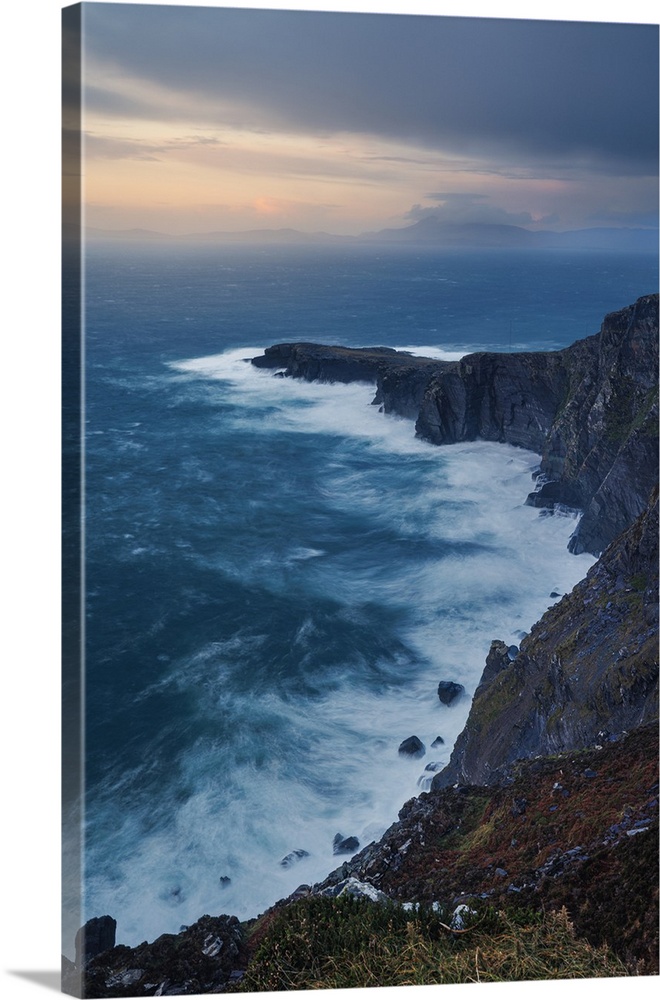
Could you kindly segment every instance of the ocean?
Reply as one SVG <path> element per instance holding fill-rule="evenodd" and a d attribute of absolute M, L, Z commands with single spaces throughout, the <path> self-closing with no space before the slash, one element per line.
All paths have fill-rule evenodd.
<path fill-rule="evenodd" d="M 337 832 L 366 846 L 392 824 L 403 802 L 427 788 L 462 728 L 493 637 L 516 644 L 545 609 L 583 577 L 594 558 L 566 551 L 577 514 L 548 515 L 524 505 L 539 456 L 509 446 L 480 442 L 437 448 L 415 438 L 413 422 L 380 414 L 369 385 L 320 385 L 276 377 L 247 363 L 272 343 L 301 340 L 357 346 L 391 346 L 449 358 L 480 350 L 555 350 L 598 330 L 605 314 L 657 289 L 657 256 L 603 252 L 486 252 L 367 246 L 298 247 L 92 242 L 85 247 L 85 748 L 86 764 L 84 918 L 110 913 L 117 919 L 117 942 L 133 945 L 179 929 L 207 913 L 254 917 L 302 883 L 317 882 L 347 857 L 332 855 Z M 444 678 L 462 683 L 467 693 L 449 707 L 438 702 L 437 685 Z M 426 745 L 423 759 L 401 757 L 398 744 L 414 734 Z"/>

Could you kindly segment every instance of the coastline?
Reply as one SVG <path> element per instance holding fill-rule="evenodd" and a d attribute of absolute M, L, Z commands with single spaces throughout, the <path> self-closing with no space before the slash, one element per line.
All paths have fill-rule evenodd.
<path fill-rule="evenodd" d="M 433 406 L 441 418 L 434 424 L 418 420 L 417 432 L 432 439 L 441 432 L 445 437 L 433 443 L 449 443 L 450 439 L 465 440 L 482 436 L 485 428 L 491 439 L 501 439 L 520 444 L 521 425 L 519 416 L 527 407 L 526 401 L 517 398 L 510 421 L 503 420 L 497 392 L 490 395 L 489 404 L 484 411 L 484 396 L 478 390 L 466 388 L 466 379 L 474 381 L 474 359 L 478 357 L 487 382 L 492 386 L 494 370 L 487 356 L 470 356 L 460 362 L 430 362 L 426 358 L 411 364 L 409 358 L 393 357 L 389 351 L 377 354 L 372 350 L 319 348 L 314 345 L 277 345 L 267 356 L 270 363 L 263 365 L 286 375 L 310 380 L 343 381 L 364 380 L 366 362 L 371 380 L 377 382 L 377 394 L 374 401 L 390 412 L 397 412 L 397 407 L 406 410 L 405 417 L 410 415 L 411 401 L 421 401 L 421 411 Z M 602 424 L 602 385 L 586 400 L 575 400 L 576 383 L 573 383 L 573 396 L 565 397 L 571 381 L 561 374 L 561 367 L 553 357 L 550 361 L 557 382 L 550 390 L 550 404 L 534 411 L 532 419 L 525 413 L 524 427 L 525 441 L 532 435 L 544 434 L 544 446 L 550 441 L 552 446 L 541 455 L 547 470 L 536 491 L 530 495 L 531 506 L 545 506 L 549 513 L 554 506 L 576 499 L 575 484 L 584 459 L 579 456 L 580 436 L 575 430 L 575 426 L 589 420 L 595 409 L 594 426 L 600 421 L 600 441 L 604 457 L 602 462 L 596 461 L 595 465 L 600 468 L 601 478 L 591 493 L 591 501 L 603 491 L 603 485 L 617 468 L 617 461 L 624 452 L 626 469 L 641 454 L 648 456 L 648 438 L 652 421 L 657 419 L 657 402 L 651 397 L 647 382 L 643 380 L 639 397 L 628 401 L 628 410 L 622 415 L 617 413 L 616 448 L 612 447 L 612 428 Z M 648 368 L 652 376 L 657 367 L 657 361 L 649 363 L 640 349 L 628 350 L 628 344 L 643 342 L 657 345 L 657 296 L 645 296 L 643 307 L 635 314 L 633 306 L 605 319 L 599 340 L 595 337 L 574 346 L 584 359 L 586 354 L 596 354 L 600 364 L 603 354 L 602 345 L 614 331 L 619 330 L 619 341 L 613 342 L 618 364 L 623 353 L 625 362 Z M 647 477 L 657 480 L 657 456 L 655 468 L 645 460 L 641 484 L 635 483 L 635 496 L 629 496 L 623 516 L 628 517 L 630 529 L 630 507 L 636 505 L 643 509 L 647 500 L 643 497 Z M 601 540 L 612 534 L 611 542 L 620 534 L 616 530 L 621 520 L 621 516 L 599 518 L 596 513 L 597 537 Z M 515 392 L 524 394 L 527 389 L 538 398 L 538 383 L 533 363 L 521 390 L 520 361 L 520 357 L 514 362 L 517 367 Z M 563 470 L 557 467 L 557 457 L 560 450 L 570 457 L 568 475 L 563 476 Z M 457 420 L 456 389 L 462 392 L 463 417 Z M 490 663 L 490 677 L 482 679 L 489 682 L 509 664 L 500 664 L 495 670 Z M 636 336 L 635 315 L 642 316 L 643 338 Z M 644 592 L 657 590 L 657 579 L 645 581 Z M 97 957 L 89 964 L 88 973 L 104 967 Z M 541 746 L 537 739 L 537 746 L 529 745 L 524 756 L 531 757 Z M 453 422 L 451 433 L 446 433 L 447 421 L 443 414 L 450 414 Z M 555 752 L 570 752 L 572 748 L 559 744 L 553 748 Z M 499 389 L 499 399 L 508 391 L 511 397 L 510 382 L 505 380 L 505 390 Z M 476 410 L 470 402 L 470 391 L 480 400 Z M 461 774 L 461 780 L 471 784 L 472 776 L 469 771 Z M 498 373 L 504 358 L 516 356 L 497 355 Z M 125 994 L 100 992 L 88 995 L 117 996 Z M 353 862 L 348 862 L 340 871 L 346 876 Z M 293 895 L 294 902 L 307 895 L 307 891 Z M 474 785 L 483 785 L 483 776 L 474 778 Z M 612 365 L 603 376 L 611 380 Z M 274 907 L 293 902 L 291 896 Z M 619 318 L 625 313 L 628 319 L 623 324 Z M 551 469 L 558 478 L 551 479 L 548 473 Z M 655 687 L 657 701 L 657 666 L 656 662 Z M 434 792 L 441 791 L 434 778 Z M 655 335 L 652 320 L 653 310 L 655 310 Z M 640 724 L 648 720 L 648 715 L 643 714 Z M 638 571 L 629 576 L 639 577 L 639 567 L 635 567 Z M 657 715 L 657 706 L 648 711 Z M 313 893 L 318 887 L 305 887 Z M 583 551 L 578 545 L 572 551 Z M 236 958 L 241 957 L 239 945 Z M 237 970 L 233 966 L 228 975 Z M 654 626 L 657 636 L 657 620 Z"/>

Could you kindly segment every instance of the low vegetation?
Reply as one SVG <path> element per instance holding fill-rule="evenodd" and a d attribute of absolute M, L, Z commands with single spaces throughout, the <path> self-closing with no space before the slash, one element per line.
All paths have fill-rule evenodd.
<path fill-rule="evenodd" d="M 578 939 L 565 909 L 545 914 L 526 910 L 504 912 L 490 908 L 475 912 L 462 931 L 451 931 L 450 916 L 425 909 L 406 911 L 400 906 L 389 906 L 348 898 L 310 897 L 282 909 L 263 936 L 240 987 L 242 992 L 414 985 L 626 976 L 626 966 L 605 947 L 596 948 Z"/>

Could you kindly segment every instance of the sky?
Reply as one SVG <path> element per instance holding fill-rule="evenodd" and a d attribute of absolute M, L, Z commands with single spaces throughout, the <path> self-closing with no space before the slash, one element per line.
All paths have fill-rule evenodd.
<path fill-rule="evenodd" d="M 179 234 L 284 227 L 349 235 L 411 224 L 430 215 L 448 223 L 481 222 L 560 230 L 597 226 L 656 226 L 658 209 L 658 27 L 651 24 L 550 21 L 503 18 L 85 3 L 84 9 L 84 189 L 87 226 L 105 229 L 143 228 Z"/>

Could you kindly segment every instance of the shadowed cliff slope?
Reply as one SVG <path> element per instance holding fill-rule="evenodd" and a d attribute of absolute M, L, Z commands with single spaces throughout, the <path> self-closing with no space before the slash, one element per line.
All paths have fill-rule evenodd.
<path fill-rule="evenodd" d="M 501 779 L 514 760 L 587 746 L 658 717 L 658 492 L 656 487 L 645 511 L 632 526 L 610 545 L 582 581 L 535 624 L 512 663 L 508 657 L 506 643 L 494 641 L 463 732 L 458 737 L 448 766 L 433 778 L 436 788 L 459 782 L 484 785 Z"/>
<path fill-rule="evenodd" d="M 524 447 L 542 453 L 540 489 L 528 498 L 534 506 L 550 507 L 559 502 L 585 511 L 570 544 L 571 551 L 598 553 L 639 515 L 658 476 L 658 295 L 650 295 L 605 318 L 599 333 L 558 352 L 507 354 L 481 353 L 464 357 L 454 369 L 436 373 L 426 389 L 416 426 L 417 434 L 439 445 L 480 438 Z"/>

